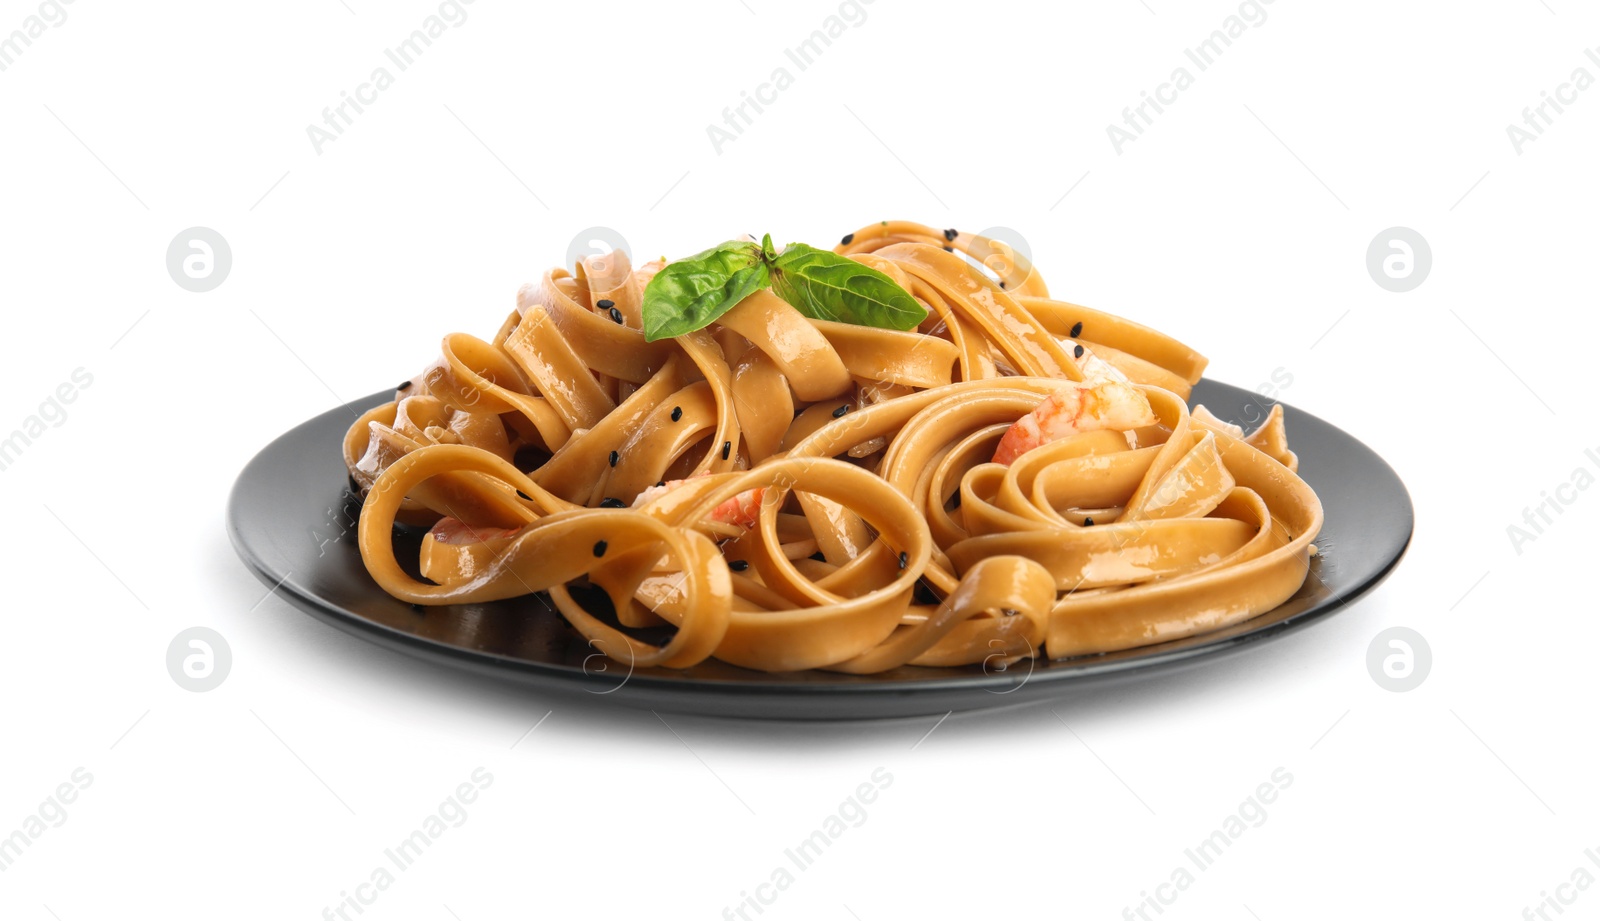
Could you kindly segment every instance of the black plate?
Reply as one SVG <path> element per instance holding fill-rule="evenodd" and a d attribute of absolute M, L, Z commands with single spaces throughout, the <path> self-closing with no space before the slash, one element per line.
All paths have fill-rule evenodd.
<path fill-rule="evenodd" d="M 387 595 L 367 576 L 354 537 L 360 502 L 353 494 L 341 457 L 342 436 L 357 414 L 392 397 L 387 391 L 325 413 L 284 434 L 259 453 L 243 470 L 230 497 L 227 526 L 236 551 L 257 576 L 293 604 L 336 627 L 397 650 L 455 667 L 523 682 L 542 692 L 605 694 L 606 699 L 629 706 L 723 716 L 804 719 L 886 718 L 1010 705 L 1068 694 L 1086 682 L 1122 679 L 1180 668 L 1250 648 L 1342 610 L 1382 581 L 1402 557 L 1413 531 L 1412 502 L 1397 475 L 1378 455 L 1354 438 L 1314 416 L 1284 405 L 1291 444 L 1301 460 L 1300 475 L 1317 491 L 1327 514 L 1310 577 L 1295 596 L 1273 611 L 1223 631 L 1137 650 L 1057 661 L 1024 662 L 1002 672 L 977 666 L 943 669 L 908 667 L 862 677 L 816 671 L 766 675 L 711 660 L 687 670 L 630 670 L 601 656 L 539 597 L 420 610 Z M 1250 425 L 1263 418 L 1269 403 L 1250 391 L 1206 380 L 1195 388 L 1194 399 L 1225 419 Z M 416 559 L 416 536 L 399 559 Z"/>

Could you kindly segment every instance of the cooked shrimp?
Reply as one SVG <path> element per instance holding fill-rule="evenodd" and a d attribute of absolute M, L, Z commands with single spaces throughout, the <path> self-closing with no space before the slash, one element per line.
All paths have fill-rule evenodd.
<path fill-rule="evenodd" d="M 710 520 L 743 528 L 750 528 L 757 524 L 766 487 L 757 487 L 737 494 L 714 507 L 709 516 Z M 635 499 L 631 507 L 638 508 L 688 482 L 688 479 L 674 479 L 643 490 Z"/>
<path fill-rule="evenodd" d="M 1022 417 L 1005 432 L 993 458 L 994 462 L 1008 465 L 1026 452 L 1045 444 L 1076 433 L 1109 429 L 1125 431 L 1153 424 L 1158 420 L 1142 391 L 1131 385 L 1116 380 L 1096 383 L 1073 383 L 1062 387 L 1046 399 L 1030 414 Z"/>

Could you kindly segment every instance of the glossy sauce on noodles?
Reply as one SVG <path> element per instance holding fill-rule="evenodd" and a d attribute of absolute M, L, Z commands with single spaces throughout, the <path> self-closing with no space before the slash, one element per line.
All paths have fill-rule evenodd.
<path fill-rule="evenodd" d="M 1051 298 L 1038 271 L 1000 242 L 906 222 L 878 222 L 854 232 L 834 251 L 884 273 L 928 310 L 922 325 L 905 331 L 810 319 L 768 288 L 746 297 L 705 329 L 649 343 L 640 328 L 643 291 L 662 263 L 631 266 L 622 252 L 586 257 L 574 270 L 554 269 L 519 292 L 516 308 L 489 340 L 458 332 L 443 336 L 437 359 L 350 428 L 343 447 L 348 469 L 365 494 L 358 541 L 368 572 L 392 596 L 421 605 L 472 603 L 547 592 L 562 616 L 610 657 L 639 666 L 688 667 L 710 656 L 751 669 L 877 672 L 901 666 L 995 665 L 1033 656 L 1070 657 L 1153 644 L 1227 627 L 1280 605 L 1302 585 L 1323 513 L 1289 449 L 1280 407 L 1250 435 L 1185 402 L 1207 361 L 1187 345 L 1128 319 Z M 420 562 L 426 581 L 411 579 L 393 553 L 394 525 L 429 527 Z M 581 583 L 606 592 L 613 612 L 588 611 L 568 588 Z M 662 646 L 638 639 L 640 627 L 675 627 Z"/>

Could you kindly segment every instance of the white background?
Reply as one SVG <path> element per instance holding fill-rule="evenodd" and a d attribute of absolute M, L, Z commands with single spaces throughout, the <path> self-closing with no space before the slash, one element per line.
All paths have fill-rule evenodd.
<path fill-rule="evenodd" d="M 1600 90 L 1587 90 L 1519 155 L 1505 129 L 1565 81 L 1600 41 L 1600 15 L 1573 0 L 1454 4 L 1278 1 L 1204 73 L 1184 58 L 1238 5 L 1129 0 L 1063 5 L 876 2 L 803 73 L 784 56 L 839 8 L 826 0 L 584 6 L 480 0 L 319 156 L 305 133 L 438 6 L 424 0 L 294 0 L 279 4 L 77 2 L 0 75 L 0 259 L 6 353 L 0 434 L 20 425 L 79 367 L 94 381 L 3 474 L 6 600 L 0 663 L 0 836 L 15 830 L 80 766 L 94 781 L 0 878 L 0 916 L 15 920 L 321 918 L 480 765 L 495 777 L 476 804 L 363 917 L 438 921 L 557 916 L 722 918 L 880 766 L 894 783 L 761 917 L 876 920 L 1016 914 L 1115 919 L 1144 899 L 1279 766 L 1294 782 L 1162 918 L 1521 917 L 1600 848 L 1592 758 L 1595 603 L 1578 578 L 1594 568 L 1596 497 L 1581 491 L 1538 539 L 1515 546 L 1506 532 L 1600 447 L 1591 398 Z M 1387 457 L 1410 487 L 1419 519 L 1410 556 L 1378 593 L 1331 620 L 1242 659 L 1112 692 L 1072 692 L 1042 708 L 868 725 L 733 723 L 561 702 L 408 660 L 323 626 L 266 593 L 228 548 L 221 518 L 228 487 L 253 452 L 299 421 L 415 373 L 448 330 L 492 334 L 521 284 L 561 261 L 580 228 L 616 227 L 640 256 L 682 255 L 746 231 L 826 245 L 866 222 L 901 217 L 962 229 L 1008 226 L 1024 235 L 1054 294 L 1157 325 L 1211 356 L 1211 377 L 1248 387 L 1292 374 L 1280 397 L 1346 429 Z M 217 691 L 191 694 L 167 675 L 166 645 L 193 624 L 220 630 L 233 648 L 233 672 Z M 1398 623 L 1423 633 L 1435 660 L 1425 684 L 1405 695 L 1380 689 L 1364 664 L 1372 637 Z M 209 294 L 180 290 L 164 268 L 168 242 L 198 224 L 232 243 L 232 274 Z M 1372 237 L 1401 224 L 1431 242 L 1432 274 L 1410 294 L 1382 291 L 1364 267 Z M 1105 130 L 1180 65 L 1196 81 L 1119 156 Z M 718 154 L 705 129 L 783 65 L 795 83 Z M 22 24 L 38 3 L 3 0 L 0 36 Z M 1567 889 L 1581 918 L 1600 912 L 1600 890 Z"/>

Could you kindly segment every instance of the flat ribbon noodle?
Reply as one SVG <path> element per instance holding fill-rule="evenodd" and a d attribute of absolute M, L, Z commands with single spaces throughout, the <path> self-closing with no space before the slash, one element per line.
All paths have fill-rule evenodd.
<path fill-rule="evenodd" d="M 1179 340 L 1127 319 L 1050 297 L 1042 275 L 1016 247 L 978 235 L 889 220 L 850 233 L 835 251 L 884 273 L 928 310 L 918 328 L 901 331 L 808 319 L 769 288 L 745 298 L 705 329 L 648 344 L 642 336 L 641 297 L 663 261 L 632 267 L 625 253 L 590 256 L 520 289 L 515 309 L 489 342 L 458 332 L 443 338 L 439 359 L 352 425 L 342 444 L 346 464 L 365 497 L 358 537 L 366 568 L 387 593 L 422 606 L 476 603 L 546 591 L 560 615 L 608 656 L 636 667 L 686 668 L 710 658 L 763 672 L 821 669 L 861 675 L 908 667 L 1004 666 L 1023 658 L 1091 655 L 1176 640 L 1233 625 L 1281 604 L 1305 583 L 1323 517 L 1319 500 L 1298 474 L 1281 405 L 1272 405 L 1253 433 L 1184 402 L 1207 360 Z M 426 526 L 418 582 L 394 558 L 393 527 Z M 616 620 L 591 612 L 573 587 L 586 583 L 606 593 Z M 672 631 L 667 640 L 648 643 L 633 631 L 648 626 Z"/>

